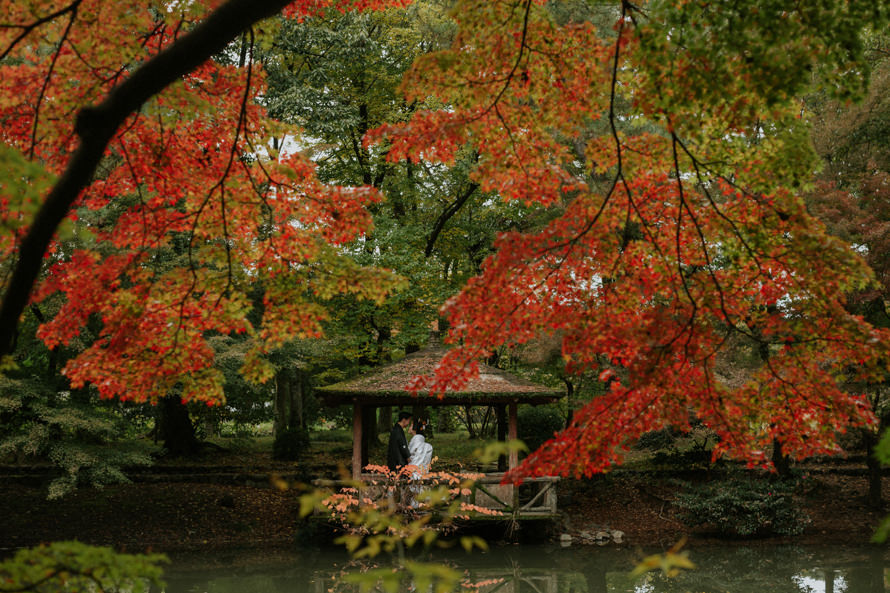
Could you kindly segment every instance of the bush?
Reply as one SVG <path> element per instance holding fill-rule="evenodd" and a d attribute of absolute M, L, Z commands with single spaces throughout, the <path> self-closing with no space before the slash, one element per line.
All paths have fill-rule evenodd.
<path fill-rule="evenodd" d="M 148 443 L 122 442 L 118 436 L 127 432 L 126 422 L 116 411 L 114 405 L 98 401 L 98 397 L 90 397 L 88 392 L 76 398 L 69 392 L 55 392 L 37 378 L 15 378 L 0 374 L 0 461 L 8 463 L 31 462 L 35 460 L 48 460 L 60 470 L 60 475 L 50 482 L 47 493 L 49 499 L 60 498 L 82 485 L 101 486 L 129 482 L 122 468 L 138 465 L 146 466 L 152 463 Z"/>
<path fill-rule="evenodd" d="M 72 591 L 129 591 L 135 593 L 146 593 L 163 589 L 161 564 L 169 562 L 166 557 L 158 554 L 142 555 L 123 554 L 115 552 L 110 548 L 89 546 L 75 541 L 65 541 L 42 545 L 27 549 L 20 549 L 10 558 L 0 560 L 0 580 L 4 591 L 55 592 Z"/>
<path fill-rule="evenodd" d="M 702 448 L 694 448 L 682 451 L 674 447 L 664 450 L 660 450 L 655 452 L 652 457 L 652 464 L 657 467 L 665 467 L 674 470 L 700 468 L 706 468 L 711 465 L 712 452 Z"/>
<path fill-rule="evenodd" d="M 677 496 L 675 503 L 682 511 L 682 520 L 690 527 L 706 524 L 713 525 L 723 534 L 743 536 L 764 535 L 769 533 L 792 535 L 801 533 L 809 522 L 809 518 L 794 505 L 793 496 L 797 483 L 793 480 L 774 481 L 738 478 L 733 478 L 698 485 L 684 484 L 686 491 Z"/>
<path fill-rule="evenodd" d="M 555 433 L 564 428 L 564 418 L 557 408 L 550 406 L 539 406 L 537 407 L 526 407 L 519 410 L 518 415 L 518 437 L 525 442 L 530 451 L 534 451 L 545 442 L 553 437 Z"/>
<path fill-rule="evenodd" d="M 641 435 L 634 448 L 638 450 L 650 450 L 655 451 L 671 447 L 675 444 L 678 434 L 671 426 L 666 428 L 647 432 Z"/>
<path fill-rule="evenodd" d="M 306 429 L 300 428 L 298 429 L 289 429 L 274 438 L 273 445 L 273 458 L 277 460 L 296 460 L 309 449 L 310 443 L 309 434 Z"/>

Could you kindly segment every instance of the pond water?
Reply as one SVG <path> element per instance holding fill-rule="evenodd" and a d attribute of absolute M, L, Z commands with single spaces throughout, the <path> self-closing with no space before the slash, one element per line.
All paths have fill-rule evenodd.
<path fill-rule="evenodd" d="M 420 560 L 434 560 L 457 569 L 464 574 L 466 593 L 851 593 L 876 593 L 890 590 L 890 553 L 879 547 L 723 546 L 690 548 L 689 555 L 698 567 L 671 579 L 656 572 L 633 580 L 627 575 L 644 553 L 630 548 L 598 547 L 566 548 L 538 545 L 514 545 L 468 554 L 456 551 L 440 552 Z M 244 552 L 233 551 L 175 557 L 166 572 L 166 593 L 358 593 L 359 587 L 343 576 L 368 567 L 350 562 L 344 551 L 327 549 L 306 551 Z M 397 590 L 401 593 L 421 593 L 409 578 L 403 578 Z M 384 591 L 379 584 L 373 591 Z"/>

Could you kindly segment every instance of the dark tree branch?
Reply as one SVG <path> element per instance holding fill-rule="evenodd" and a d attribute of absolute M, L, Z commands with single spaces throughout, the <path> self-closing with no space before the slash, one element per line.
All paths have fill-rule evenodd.
<path fill-rule="evenodd" d="M 148 100 L 222 50 L 243 31 L 262 19 L 272 16 L 288 4 L 290 0 L 228 0 L 191 31 L 136 69 L 131 76 L 112 89 L 101 104 L 81 108 L 74 128 L 80 139 L 80 144 L 69 160 L 66 168 L 48 194 L 20 246 L 17 260 L 0 309 L 0 355 L 11 354 L 18 321 L 27 303 L 39 273 L 44 256 L 56 230 L 83 189 L 90 183 L 107 147 L 121 125 Z"/>
<path fill-rule="evenodd" d="M 58 10 L 27 25 L 19 25 L 8 23 L 4 23 L 0 24 L 0 29 L 21 29 L 21 33 L 14 39 L 0 55 L 0 60 L 5 59 L 21 41 L 27 37 L 32 32 L 44 24 L 51 22 L 57 18 L 67 13 L 72 13 L 72 21 L 79 5 L 82 0 L 75 0 L 74 2 Z"/>
<path fill-rule="evenodd" d="M 33 160 L 37 144 L 37 134 L 39 125 L 40 113 L 40 109 L 46 95 L 47 90 L 59 57 L 66 42 L 77 16 L 77 6 L 75 3 L 70 12 L 70 17 L 57 48 L 53 55 L 49 68 L 45 77 L 36 102 L 34 110 L 34 120 L 32 125 L 32 129 L 30 147 L 28 158 Z"/>
<path fill-rule="evenodd" d="M 443 229 L 448 220 L 452 218 L 475 192 L 479 185 L 476 183 L 470 183 L 465 192 L 462 194 L 442 212 L 436 221 L 428 237 L 425 252 L 425 257 L 429 257 L 432 253 L 437 238 Z"/>

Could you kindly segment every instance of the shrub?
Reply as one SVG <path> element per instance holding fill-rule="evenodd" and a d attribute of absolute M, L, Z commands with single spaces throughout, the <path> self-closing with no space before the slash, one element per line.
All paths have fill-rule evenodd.
<path fill-rule="evenodd" d="M 518 437 L 525 442 L 530 451 L 534 451 L 545 442 L 553 437 L 554 433 L 564 428 L 564 418 L 557 408 L 550 406 L 539 406 L 537 407 L 526 407 L 519 410 L 518 415 Z"/>
<path fill-rule="evenodd" d="M 794 505 L 793 496 L 797 483 L 793 480 L 771 481 L 746 478 L 732 478 L 698 485 L 685 484 L 686 491 L 677 496 L 675 503 L 682 511 L 682 520 L 690 527 L 706 524 L 713 525 L 723 534 L 743 536 L 762 535 L 770 533 L 793 535 L 801 533 L 810 519 Z"/>
<path fill-rule="evenodd" d="M 712 454 L 710 450 L 699 448 L 694 448 L 682 451 L 674 447 L 668 449 L 656 451 L 652 457 L 652 464 L 658 467 L 666 467 L 673 470 L 701 468 L 707 468 L 711 463 Z"/>
<path fill-rule="evenodd" d="M 37 547 L 17 550 L 11 558 L 0 560 L 0 580 L 4 591 L 52 592 L 75 591 L 129 591 L 135 593 L 146 593 L 163 589 L 161 564 L 169 562 L 165 556 L 156 554 L 142 555 L 123 554 L 115 552 L 110 548 L 89 546 L 75 541 L 66 541 L 41 545 Z"/>
<path fill-rule="evenodd" d="M 99 402 L 88 394 L 76 398 L 69 392 L 56 392 L 39 380 L 31 378 L 15 378 L 0 374 L 0 462 L 13 463 L 37 460 L 48 460 L 60 470 L 59 475 L 48 485 L 47 496 L 51 499 L 60 498 L 82 485 L 97 487 L 129 481 L 122 471 L 124 467 L 151 464 L 148 445 L 144 443 L 122 442 L 118 436 L 127 432 L 125 421 L 108 402 Z"/>
<path fill-rule="evenodd" d="M 671 426 L 666 428 L 647 432 L 641 435 L 634 447 L 635 449 L 640 450 L 645 449 L 655 451 L 668 448 L 674 445 L 678 434 Z"/>
<path fill-rule="evenodd" d="M 296 429 L 289 429 L 276 436 L 273 442 L 273 458 L 279 460 L 295 460 L 308 450 L 310 443 L 309 434 L 307 430 L 302 428 Z"/>

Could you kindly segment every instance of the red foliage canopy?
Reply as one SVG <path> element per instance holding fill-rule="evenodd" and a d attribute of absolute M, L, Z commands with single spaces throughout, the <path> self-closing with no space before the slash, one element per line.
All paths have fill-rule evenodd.
<path fill-rule="evenodd" d="M 222 376 L 212 368 L 213 352 L 206 340 L 209 333 L 252 333 L 253 345 L 243 371 L 252 378 L 267 379 L 271 371 L 262 355 L 290 338 L 320 335 L 325 299 L 347 292 L 378 300 L 399 281 L 389 272 L 358 268 L 336 248 L 370 228 L 366 205 L 381 198 L 373 189 L 328 186 L 315 180 L 313 164 L 298 154 L 278 154 L 276 142 L 296 133 L 267 118 L 257 99 L 263 92 L 262 70 L 252 59 L 259 31 L 247 28 L 237 49 L 225 47 L 233 35 L 286 3 L 198 2 L 135 5 L 108 0 L 77 0 L 65 2 L 0 2 L 4 25 L 0 32 L 0 77 L 5 82 L 0 107 L 2 156 L 13 164 L 1 181 L 2 260 L 7 273 L 17 265 L 4 294 L 4 350 L 23 303 L 7 307 L 15 295 L 27 294 L 37 273 L 25 258 L 45 253 L 40 234 L 48 241 L 56 227 L 45 215 L 85 219 L 47 245 L 44 276 L 31 301 L 38 304 L 62 293 L 61 309 L 38 332 L 49 348 L 72 342 L 92 318 L 102 320 L 99 336 L 64 369 L 74 388 L 92 382 L 103 396 L 152 401 L 180 385 L 184 399 L 222 402 Z M 336 4 L 312 1 L 292 3 L 285 12 L 300 19 Z M 335 5 L 339 9 L 384 7 L 400 2 L 347 1 Z M 256 329 L 246 316 L 259 297 L 264 318 Z M 241 66 L 225 64 L 235 58 L 239 49 L 244 53 Z M 214 53 L 223 51 L 222 60 L 207 60 Z M 54 187 L 42 205 L 43 190 Z"/>
<path fill-rule="evenodd" d="M 504 344 L 519 345 L 541 334 L 560 332 L 568 372 L 597 372 L 609 389 L 576 412 L 571 425 L 528 458 L 513 477 L 554 473 L 584 475 L 607 469 L 641 433 L 669 425 L 686 429 L 697 418 L 719 434 L 715 455 L 728 454 L 769 465 L 768 453 L 777 440 L 785 454 L 798 457 L 837 451 L 836 434 L 849 426 L 873 422 L 867 402 L 850 387 L 879 373 L 886 364 L 887 335 L 845 310 L 844 294 L 873 282 L 870 270 L 845 244 L 827 234 L 793 190 L 810 173 L 814 158 L 797 115 L 801 107 L 793 97 L 804 88 L 806 73 L 818 66 L 833 81 L 833 32 L 813 29 L 826 18 L 843 21 L 853 49 L 869 14 L 853 14 L 840 4 L 805 14 L 766 3 L 757 11 L 682 2 L 622 3 L 606 15 L 612 30 L 585 21 L 557 24 L 537 2 L 465 1 L 458 12 L 460 31 L 451 50 L 420 60 L 403 86 L 410 99 L 434 95 L 452 109 L 419 114 L 407 123 L 382 127 L 372 138 L 392 141 L 391 158 L 451 160 L 457 147 L 470 142 L 481 155 L 473 177 L 486 190 L 514 199 L 561 207 L 562 214 L 535 234 L 502 234 L 482 273 L 448 304 L 453 348 L 433 376 L 420 378 L 412 388 L 437 393 L 461 384 L 474 369 L 474 361 Z M 716 357 L 732 334 L 745 335 L 769 353 L 762 368 L 742 387 L 728 387 L 715 378 Z M 800 42 L 775 44 L 775 36 Z"/>

